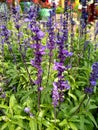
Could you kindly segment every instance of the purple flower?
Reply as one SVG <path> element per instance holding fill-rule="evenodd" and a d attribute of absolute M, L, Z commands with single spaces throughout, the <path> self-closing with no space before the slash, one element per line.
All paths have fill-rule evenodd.
<path fill-rule="evenodd" d="M 52 56 L 52 52 L 55 47 L 55 39 L 54 26 L 54 22 L 51 14 L 50 12 L 50 16 L 47 23 L 48 31 L 48 35 L 49 39 L 48 37 L 47 47 L 50 51 L 51 55 L 50 53 L 49 56 Z"/>
<path fill-rule="evenodd" d="M 64 72 L 65 68 L 65 67 L 62 63 L 56 62 L 55 61 L 53 69 L 54 68 L 55 70 L 59 70 L 63 72 Z"/>
<path fill-rule="evenodd" d="M 40 29 L 37 33 L 37 37 L 40 39 L 41 39 L 45 36 L 44 31 L 43 33 Z"/>
<path fill-rule="evenodd" d="M 66 57 L 70 57 L 74 54 L 72 52 L 68 52 L 68 50 L 64 50 L 65 55 Z"/>
<path fill-rule="evenodd" d="M 94 89 L 94 86 L 96 86 L 98 78 L 98 62 L 95 62 L 92 66 L 92 72 L 90 73 L 90 77 L 89 81 L 90 79 L 90 83 L 89 87 L 85 88 L 84 92 L 85 91 L 87 93 L 92 94 Z"/>
<path fill-rule="evenodd" d="M 88 94 L 92 94 L 93 92 L 93 88 L 89 87 L 86 87 L 84 90 L 85 93 Z"/>
<path fill-rule="evenodd" d="M 53 84 L 52 97 L 52 103 L 54 106 L 55 108 L 58 104 L 59 98 L 59 95 L 58 88 L 55 82 Z"/>
<path fill-rule="evenodd" d="M 92 81 L 90 82 L 91 86 L 96 86 L 96 81 Z"/>
<path fill-rule="evenodd" d="M 90 75 L 90 82 L 91 86 L 96 86 L 96 82 L 98 79 L 98 62 L 95 62 L 92 66 L 92 71 Z"/>
<path fill-rule="evenodd" d="M 45 51 L 46 47 L 42 45 L 41 40 L 44 36 L 44 34 L 37 25 L 35 21 L 35 25 L 31 24 L 31 30 L 33 33 L 32 40 L 34 40 L 34 44 L 30 45 L 32 46 L 30 47 L 34 49 L 34 57 L 31 61 L 31 65 L 35 67 L 37 72 L 36 79 L 34 82 L 37 86 L 38 94 L 38 109 L 40 109 L 40 94 L 38 93 L 41 93 L 42 89 L 43 89 L 41 85 L 42 81 L 42 77 L 43 71 L 41 64 L 42 62 L 42 58 L 45 53 Z"/>
<path fill-rule="evenodd" d="M 69 90 L 70 88 L 69 83 L 68 85 L 68 81 L 63 81 L 61 84 L 61 85 L 64 91 L 65 90 Z"/>
<path fill-rule="evenodd" d="M 5 98 L 6 96 L 5 92 L 4 94 L 3 92 L 1 95 L 1 98 Z"/>
<path fill-rule="evenodd" d="M 30 113 L 30 108 L 29 107 L 25 107 L 24 110 L 25 113 Z"/>
<path fill-rule="evenodd" d="M 33 117 L 34 116 L 30 111 L 29 115 L 30 113 L 30 117 Z"/>
<path fill-rule="evenodd" d="M 43 90 L 43 87 L 40 87 L 38 88 L 40 92 L 41 91 Z"/>

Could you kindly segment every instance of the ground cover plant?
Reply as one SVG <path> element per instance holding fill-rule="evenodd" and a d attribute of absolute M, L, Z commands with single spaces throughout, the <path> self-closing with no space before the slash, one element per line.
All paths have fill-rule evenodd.
<path fill-rule="evenodd" d="M 35 8 L 31 7 L 26 17 L 21 18 L 20 12 L 17 8 L 13 8 L 13 13 L 10 19 L 7 23 L 0 26 L 0 130 L 98 130 L 98 87 L 98 49 L 97 43 L 98 23 L 96 20 L 95 28 L 95 32 L 89 32 L 89 28 L 93 26 L 87 23 L 87 19 L 85 7 L 81 13 L 79 26 L 76 24 L 73 18 L 73 9 L 69 7 L 67 0 L 65 3 L 64 14 L 61 14 L 60 20 L 57 22 L 55 11 L 55 4 L 53 4 L 53 8 L 48 19 L 45 23 L 45 25 L 38 20 L 38 12 L 39 8 L 37 5 Z"/>

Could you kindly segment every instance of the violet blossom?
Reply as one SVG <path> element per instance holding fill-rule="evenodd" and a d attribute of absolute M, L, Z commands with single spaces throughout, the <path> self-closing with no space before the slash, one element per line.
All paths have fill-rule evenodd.
<path fill-rule="evenodd" d="M 10 41 L 11 31 L 7 29 L 8 28 L 4 25 L 2 25 L 1 28 L 1 34 L 0 34 L 2 38 L 2 46 L 3 44 L 3 47 L 5 42 L 8 46 L 9 52 L 10 52 L 12 57 L 13 57 L 14 63 L 16 63 L 16 57 L 13 51 L 11 42 Z M 3 48 L 2 47 L 2 49 L 3 49 Z M 3 52 L 2 51 L 2 53 L 3 53 Z"/>
<path fill-rule="evenodd" d="M 44 34 L 37 25 L 33 28 L 33 34 L 32 39 L 36 42 L 30 46 L 33 48 L 34 48 L 34 57 L 35 55 L 34 59 L 31 60 L 31 65 L 35 67 L 37 71 L 37 79 L 33 82 L 37 85 L 38 95 L 38 108 L 40 111 L 40 102 L 41 98 L 40 100 L 41 92 L 43 89 L 42 85 L 41 87 L 42 83 L 42 78 L 43 70 L 41 65 L 42 61 L 42 58 L 45 53 L 44 50 L 45 52 L 45 45 L 44 47 L 41 43 L 41 40 L 44 36 Z"/>
<path fill-rule="evenodd" d="M 85 93 L 90 94 L 92 94 L 95 86 L 97 85 L 98 75 L 98 62 L 95 62 L 92 66 L 92 72 L 90 74 L 90 80 L 89 78 L 90 83 L 89 87 L 87 87 L 84 89 Z"/>
<path fill-rule="evenodd" d="M 95 62 L 92 66 L 92 71 L 90 75 L 90 82 L 91 86 L 96 86 L 96 83 L 98 79 L 98 62 Z"/>
<path fill-rule="evenodd" d="M 52 97 L 52 103 L 55 108 L 58 104 L 59 98 L 59 94 L 57 86 L 55 82 L 53 84 Z"/>
<path fill-rule="evenodd" d="M 54 12 L 52 11 L 50 11 L 50 15 L 47 22 L 47 27 L 48 35 L 47 48 L 49 49 L 49 53 L 48 56 L 49 54 L 49 59 L 48 72 L 46 84 L 46 88 L 47 87 L 50 73 L 51 63 L 52 63 L 53 51 L 55 48 L 56 39 L 55 34 L 55 30 L 54 32 L 55 27 L 54 20 L 53 15 L 54 17 Z"/>
<path fill-rule="evenodd" d="M 64 98 L 64 93 L 65 91 L 70 89 L 70 86 L 67 80 L 66 81 L 63 75 L 63 72 L 68 69 L 65 67 L 65 63 L 64 63 L 67 57 L 70 57 L 74 54 L 71 52 L 67 52 L 69 51 L 65 49 L 64 43 L 63 34 L 60 36 L 59 34 L 57 37 L 58 41 L 57 39 L 58 54 L 58 61 L 56 62 L 54 62 L 54 69 L 58 71 L 58 72 L 57 76 L 58 80 L 59 81 L 55 82 L 55 87 L 56 85 L 57 90 L 60 90 L 58 91 L 59 95 L 59 102 L 63 102 L 65 97 Z"/>

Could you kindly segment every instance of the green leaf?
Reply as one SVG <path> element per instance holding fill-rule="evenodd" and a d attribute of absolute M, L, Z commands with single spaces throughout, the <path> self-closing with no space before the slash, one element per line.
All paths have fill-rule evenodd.
<path fill-rule="evenodd" d="M 76 101 L 77 101 L 77 97 L 73 94 L 69 92 L 68 95 L 74 99 Z"/>
<path fill-rule="evenodd" d="M 15 125 L 10 123 L 10 121 L 8 126 L 9 130 L 15 130 Z"/>
<path fill-rule="evenodd" d="M 84 115 L 80 115 L 80 129 L 83 130 L 84 128 L 84 122 L 85 120 Z"/>
<path fill-rule="evenodd" d="M 61 126 L 61 127 L 66 125 L 68 123 L 66 119 L 64 119 L 60 124 L 59 122 L 59 126 Z"/>
<path fill-rule="evenodd" d="M 44 126 L 49 127 L 50 126 L 50 122 L 46 120 L 43 120 L 42 122 Z"/>
<path fill-rule="evenodd" d="M 0 108 L 8 109 L 8 106 L 0 104 Z"/>
<path fill-rule="evenodd" d="M 43 118 L 42 117 L 44 116 L 45 112 L 45 110 L 41 110 L 39 114 L 39 117 Z"/>
<path fill-rule="evenodd" d="M 91 114 L 93 113 L 87 112 L 86 114 L 95 125 L 98 129 L 98 126 L 96 121 L 93 115 Z"/>
<path fill-rule="evenodd" d="M 28 119 L 29 120 L 26 116 L 16 115 L 13 117 L 16 119 Z"/>
<path fill-rule="evenodd" d="M 78 106 L 73 107 L 70 111 L 70 114 L 74 113 L 78 108 Z"/>
<path fill-rule="evenodd" d="M 9 103 L 9 108 L 12 115 L 13 113 L 13 109 L 17 103 L 16 99 L 14 95 L 15 94 L 11 95 Z"/>
<path fill-rule="evenodd" d="M 69 130 L 69 128 L 67 127 L 65 127 L 64 130 Z"/>
<path fill-rule="evenodd" d="M 93 104 L 94 105 L 89 105 L 89 109 L 97 109 L 98 107 L 98 106 L 97 106 Z"/>
<path fill-rule="evenodd" d="M 72 130 L 78 130 L 75 124 L 71 122 L 69 122 L 69 125 Z"/>
<path fill-rule="evenodd" d="M 75 84 L 75 80 L 73 76 L 70 75 L 68 76 L 71 83 Z"/>
<path fill-rule="evenodd" d="M 37 122 L 35 118 L 32 118 L 32 120 L 31 118 L 29 122 L 30 130 L 37 130 Z"/>
<path fill-rule="evenodd" d="M 51 126 L 46 129 L 47 130 L 55 130 L 55 128 Z"/>
<path fill-rule="evenodd" d="M 3 124 L 2 127 L 0 126 L 1 127 L 0 130 L 5 130 L 6 127 L 7 129 L 7 127 L 9 123 L 10 122 L 7 122 Z"/>
<path fill-rule="evenodd" d="M 14 130 L 25 130 L 20 127 L 18 127 Z"/>

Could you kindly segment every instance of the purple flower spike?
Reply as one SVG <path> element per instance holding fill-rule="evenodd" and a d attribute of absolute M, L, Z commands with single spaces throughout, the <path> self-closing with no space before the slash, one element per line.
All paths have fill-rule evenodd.
<path fill-rule="evenodd" d="M 85 93 L 90 94 L 92 94 L 94 90 L 94 88 L 97 84 L 98 76 L 98 62 L 95 62 L 92 66 L 92 71 L 90 75 L 90 79 L 88 80 L 90 80 L 90 84 L 89 87 L 85 88 L 85 91 L 84 89 Z"/>
<path fill-rule="evenodd" d="M 52 101 L 53 99 L 52 103 L 54 106 L 55 108 L 58 104 L 59 98 L 59 94 L 57 86 L 55 82 L 53 84 L 52 97 Z"/>
<path fill-rule="evenodd" d="M 98 62 L 95 62 L 92 66 L 92 71 L 90 75 L 90 82 L 91 86 L 96 86 L 96 82 L 98 79 Z"/>

